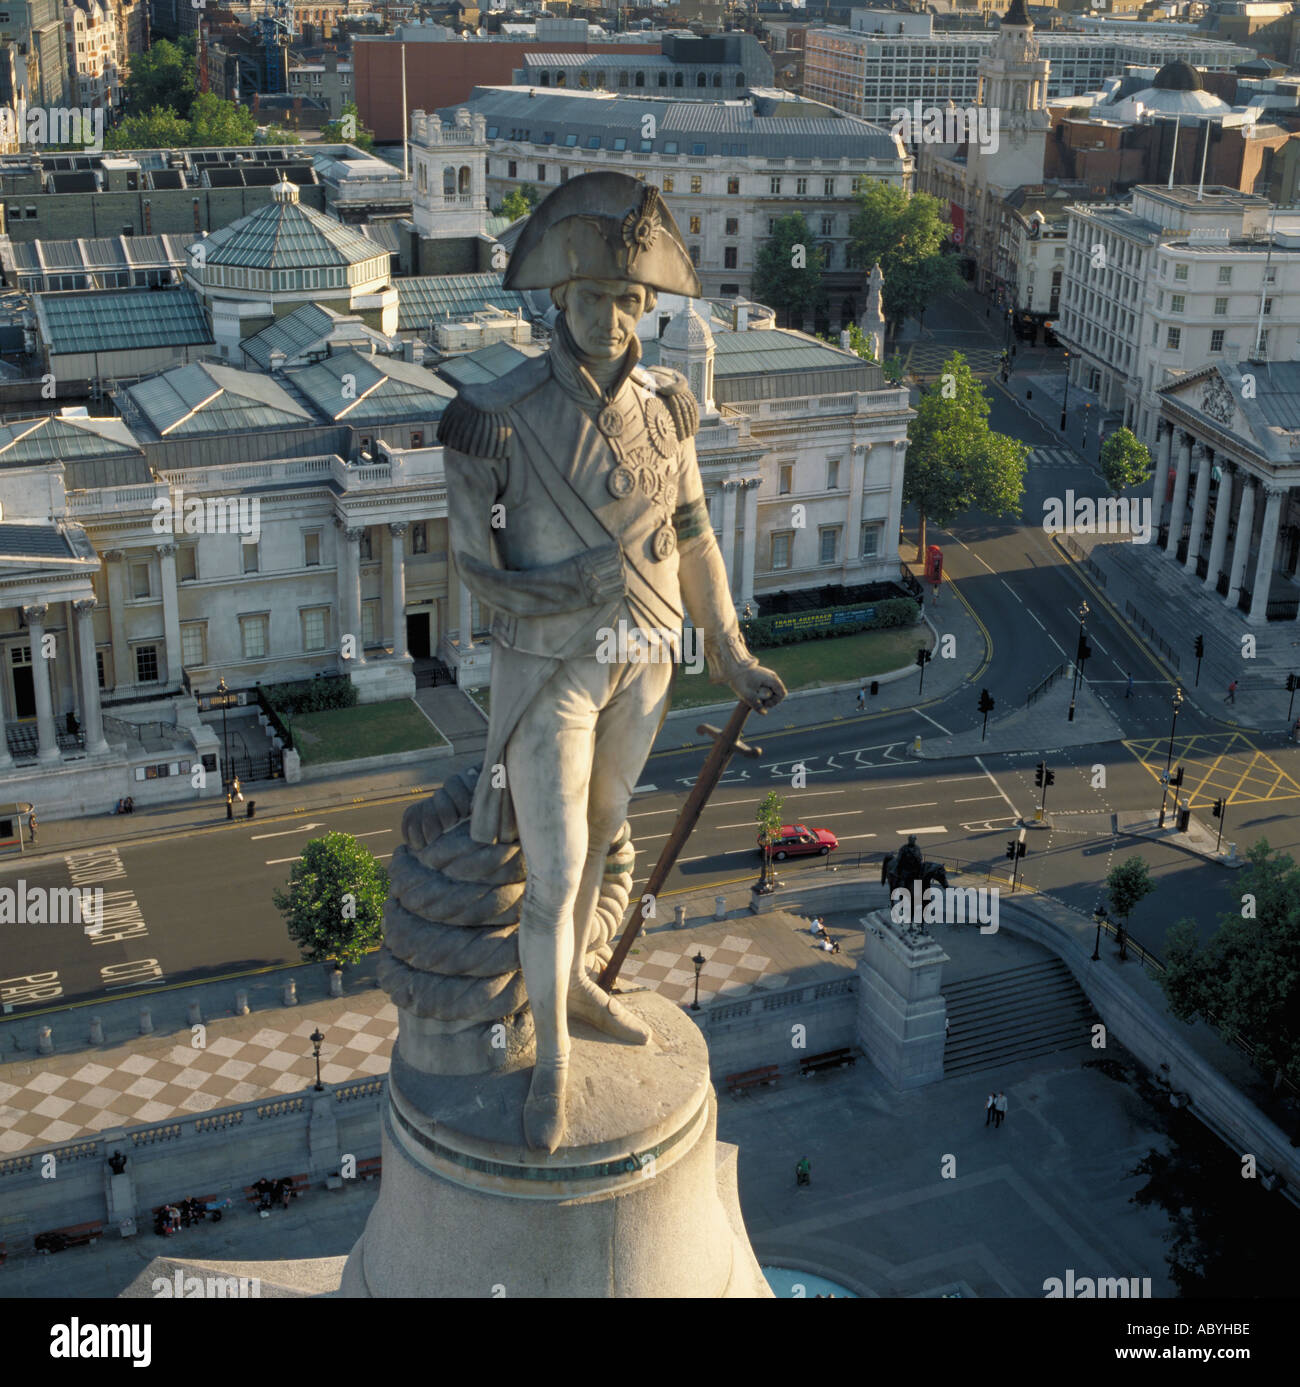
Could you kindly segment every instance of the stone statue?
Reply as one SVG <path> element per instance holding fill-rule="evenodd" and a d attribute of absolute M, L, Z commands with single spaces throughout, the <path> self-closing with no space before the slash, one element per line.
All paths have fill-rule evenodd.
<path fill-rule="evenodd" d="M 873 266 L 869 279 L 867 302 L 858 324 L 876 361 L 883 363 L 886 322 L 883 307 L 883 275 L 878 263 Z"/>
<path fill-rule="evenodd" d="M 490 719 L 484 769 L 474 784 L 468 834 L 476 845 L 519 844 L 527 870 L 518 917 L 518 954 L 535 1034 L 536 1057 L 523 1115 L 528 1146 L 554 1152 L 564 1137 L 570 1019 L 577 1018 L 626 1043 L 645 1044 L 651 1037 L 645 1025 L 598 986 L 588 971 L 588 938 L 612 847 L 625 843 L 627 808 L 667 709 L 674 664 L 652 652 L 673 649 L 687 612 L 701 635 L 711 678 L 764 714 L 786 695 L 780 677 L 759 665 L 744 644 L 706 507 L 694 442 L 699 410 L 683 376 L 669 369 L 641 369 L 636 324 L 657 303 L 657 291 L 700 297 L 702 290 L 673 218 L 655 188 L 621 173 L 601 172 L 573 178 L 550 194 L 530 216 L 504 278 L 506 287 L 548 289 L 560 313 L 549 350 L 493 383 L 462 388 L 439 422 L 447 477 L 450 541 L 460 578 L 494 615 Z M 612 662 L 600 634 L 623 626 L 642 636 L 617 647 L 651 656 Z"/>

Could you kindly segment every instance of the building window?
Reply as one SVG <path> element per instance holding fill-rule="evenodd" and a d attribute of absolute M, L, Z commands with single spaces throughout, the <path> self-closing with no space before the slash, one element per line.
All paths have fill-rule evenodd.
<path fill-rule="evenodd" d="M 819 530 L 820 547 L 820 563 L 825 564 L 832 564 L 837 561 L 839 552 L 839 541 L 840 531 L 839 527 L 826 527 Z"/>
<path fill-rule="evenodd" d="M 540 162 L 537 166 L 537 181 L 543 184 L 546 180 L 546 165 Z"/>
<path fill-rule="evenodd" d="M 1265 298 L 1263 306 L 1263 312 L 1264 316 L 1271 316 L 1273 302 L 1273 298 Z"/>
<path fill-rule="evenodd" d="M 823 195 L 828 197 L 835 196 L 835 180 L 832 178 L 825 178 L 824 185 Z"/>
<path fill-rule="evenodd" d="M 136 682 L 140 684 L 154 683 L 158 681 L 158 663 L 157 646 L 152 644 L 135 647 L 136 673 Z"/>
<path fill-rule="evenodd" d="M 779 495 L 792 494 L 793 464 L 780 464 L 779 469 Z"/>
<path fill-rule="evenodd" d="M 425 522 L 418 522 L 412 525 L 411 534 L 412 554 L 427 554 L 427 526 Z"/>
<path fill-rule="evenodd" d="M 778 176 L 771 176 L 769 182 L 769 191 L 771 195 L 780 195 L 781 191 L 782 179 Z"/>
<path fill-rule="evenodd" d="M 698 194 L 702 192 L 702 176 L 691 176 L 691 185 L 690 190 L 692 194 Z"/>
<path fill-rule="evenodd" d="M 204 623 L 193 623 L 181 627 L 182 650 L 181 655 L 183 668 L 201 667 L 207 664 L 206 653 L 206 629 Z"/>
<path fill-rule="evenodd" d="M 697 215 L 689 217 L 689 228 L 690 234 L 697 235 L 701 234 L 701 217 Z"/>
<path fill-rule="evenodd" d="M 513 160 L 508 160 L 508 178 L 513 179 L 517 178 L 517 161 Z"/>
<path fill-rule="evenodd" d="M 1185 295 L 1177 294 L 1171 295 L 1170 311 L 1173 313 L 1183 313 L 1185 309 Z"/>
<path fill-rule="evenodd" d="M 736 176 L 729 176 L 727 182 L 727 195 L 739 195 L 740 191 L 740 179 Z"/>
<path fill-rule="evenodd" d="M 670 175 L 663 176 L 662 186 L 663 192 L 670 192 L 674 191 L 674 177 Z"/>
<path fill-rule="evenodd" d="M 796 180 L 796 196 L 806 196 L 808 191 L 808 179 L 805 177 L 798 177 Z"/>
<path fill-rule="evenodd" d="M 1226 316 L 1228 309 L 1228 299 L 1225 297 L 1216 297 L 1214 304 L 1214 316 Z"/>
<path fill-rule="evenodd" d="M 251 543 L 245 542 L 242 546 L 242 573 L 247 574 L 259 572 L 259 545 L 255 542 Z"/>
<path fill-rule="evenodd" d="M 131 564 L 132 595 L 136 598 L 148 598 L 151 592 L 150 583 L 150 567 L 149 562 Z"/>
<path fill-rule="evenodd" d="M 319 566 L 321 562 L 321 540 L 320 531 L 304 533 L 304 566 Z"/>
<path fill-rule="evenodd" d="M 1225 338 L 1225 334 L 1224 330 L 1214 330 L 1211 335 L 1210 346 L 1209 350 L 1211 354 L 1216 354 L 1222 352 Z"/>
<path fill-rule="evenodd" d="M 267 650 L 268 617 L 264 615 L 239 617 L 242 658 L 248 660 L 265 658 Z"/>
<path fill-rule="evenodd" d="M 1271 285 L 1276 284 L 1276 267 L 1270 266 L 1264 270 L 1264 283 Z"/>
<path fill-rule="evenodd" d="M 733 269 L 737 268 L 737 247 L 733 246 L 728 246 L 724 248 L 724 268 L 728 268 Z"/>
<path fill-rule="evenodd" d="M 771 540 L 771 570 L 783 570 L 791 568 L 791 556 L 793 532 L 773 533 Z"/>
<path fill-rule="evenodd" d="M 1227 265 L 1221 265 L 1218 270 L 1218 283 L 1221 285 L 1227 285 L 1231 284 L 1232 267 Z"/>
<path fill-rule="evenodd" d="M 691 263 L 697 267 L 700 263 L 700 247 L 696 244 L 692 244 L 689 248 Z"/>
<path fill-rule="evenodd" d="M 409 434 L 410 440 L 410 448 L 415 449 L 423 448 L 423 435 L 422 431 L 414 431 Z"/>
<path fill-rule="evenodd" d="M 367 562 L 373 560 L 372 537 L 370 527 L 365 527 L 362 532 L 359 543 L 359 561 Z"/>
<path fill-rule="evenodd" d="M 730 237 L 739 235 L 739 218 L 727 218 L 725 221 L 725 235 Z"/>
<path fill-rule="evenodd" d="M 369 600 L 362 603 L 362 637 L 363 645 L 368 646 L 376 644 L 378 640 L 379 618 L 379 611 L 380 603 L 376 600 Z"/>
<path fill-rule="evenodd" d="M 304 651 L 319 651 L 327 649 L 329 645 L 329 607 L 318 607 L 300 611 L 303 647 Z"/>
<path fill-rule="evenodd" d="M 839 486 L 840 460 L 829 460 L 827 464 L 827 480 L 826 485 L 828 490 L 836 490 Z"/>
<path fill-rule="evenodd" d="M 832 235 L 834 228 L 834 216 L 826 215 L 821 216 L 821 235 Z"/>
<path fill-rule="evenodd" d="M 768 235 L 770 236 L 774 234 L 776 219 L 774 218 L 768 218 Z"/>
<path fill-rule="evenodd" d="M 862 536 L 862 558 L 873 558 L 878 556 L 880 552 L 880 543 L 883 532 L 883 526 L 878 523 L 863 525 Z"/>
<path fill-rule="evenodd" d="M 177 572 L 178 580 L 182 582 L 188 582 L 197 580 L 197 546 L 193 545 L 178 546 L 177 559 Z"/>
<path fill-rule="evenodd" d="M 1175 280 L 1184 281 L 1188 279 L 1188 266 L 1183 263 L 1175 265 L 1174 272 L 1174 276 Z"/>
<path fill-rule="evenodd" d="M 1181 333 L 1181 329 L 1174 327 L 1168 327 L 1166 345 L 1168 349 L 1177 349 L 1180 347 Z"/>
<path fill-rule="evenodd" d="M 1269 330 L 1265 329 L 1259 335 L 1255 355 L 1260 359 L 1266 358 L 1268 349 Z"/>

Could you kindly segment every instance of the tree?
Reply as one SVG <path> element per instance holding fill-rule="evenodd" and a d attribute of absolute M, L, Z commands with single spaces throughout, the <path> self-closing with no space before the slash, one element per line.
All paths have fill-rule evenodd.
<path fill-rule="evenodd" d="M 110 150 L 123 150 L 189 147 L 191 125 L 172 109 L 155 109 L 145 113 L 125 116 L 105 137 L 105 147 Z"/>
<path fill-rule="evenodd" d="M 919 523 L 917 562 L 924 562 L 928 520 L 944 527 L 972 507 L 995 516 L 1018 516 L 1029 447 L 1019 441 L 992 431 L 988 425 L 989 402 L 962 355 L 954 352 L 944 364 L 939 381 L 923 392 L 908 430 L 910 445 L 906 457 L 902 500 L 918 509 Z"/>
<path fill-rule="evenodd" d="M 145 52 L 132 54 L 130 72 L 124 88 L 125 103 L 132 113 L 152 112 L 156 109 L 171 109 L 182 119 L 188 118 L 190 107 L 198 93 L 197 61 L 195 39 L 186 37 L 175 43 L 162 39 L 156 39 Z"/>
<path fill-rule="evenodd" d="M 196 95 L 190 107 L 190 135 L 188 143 L 192 147 L 216 147 L 238 145 L 253 145 L 257 127 L 256 119 L 250 110 L 233 102 L 224 100 L 209 92 Z"/>
<path fill-rule="evenodd" d="M 903 366 L 901 358 L 896 354 L 886 358 L 883 362 L 878 362 L 871 349 L 868 339 L 857 324 L 851 322 L 847 328 L 849 335 L 849 348 L 863 359 L 874 364 L 880 364 L 886 380 L 893 384 L 898 384 L 903 378 Z M 818 334 L 823 340 L 839 346 L 839 340 L 824 334 Z"/>
<path fill-rule="evenodd" d="M 355 102 L 349 101 L 343 105 L 339 119 L 325 124 L 321 129 L 320 138 L 323 143 L 349 143 L 364 151 L 372 150 L 374 142 L 374 134 L 361 121 L 359 109 Z"/>
<path fill-rule="evenodd" d="M 1173 927 L 1168 935 L 1166 969 L 1159 979 L 1174 1016 L 1188 1022 L 1199 1017 L 1226 1039 L 1236 1036 L 1253 1050 L 1255 1063 L 1264 1074 L 1300 1084 L 1300 868 L 1284 853 L 1271 857 L 1268 843 L 1263 839 L 1251 848 L 1240 881 L 1242 906 L 1223 915 L 1215 935 L 1201 947 L 1195 923 L 1185 919 Z"/>
<path fill-rule="evenodd" d="M 283 145 L 287 146 L 298 145 L 302 143 L 301 137 L 294 131 L 278 125 L 266 126 L 265 143 L 269 145 Z"/>
<path fill-rule="evenodd" d="M 1103 476 L 1111 492 L 1117 494 L 1131 487 L 1141 485 L 1150 480 L 1152 473 L 1150 451 L 1124 426 L 1107 437 L 1100 451 L 1100 465 Z"/>
<path fill-rule="evenodd" d="M 822 279 L 825 267 L 822 249 L 815 245 L 812 228 L 801 213 L 793 213 L 777 219 L 771 238 L 759 249 L 752 281 L 754 297 L 761 302 L 784 312 L 788 326 L 793 326 L 796 316 L 800 323 L 809 315 L 815 315 L 825 307 L 826 294 Z"/>
<path fill-rule="evenodd" d="M 921 318 L 933 299 L 961 288 L 962 281 L 952 257 L 943 252 L 953 228 L 942 216 L 942 203 L 927 194 L 911 195 L 894 185 L 862 178 L 853 192 L 858 206 L 850 221 L 849 262 L 867 273 L 879 262 L 884 277 L 883 308 L 892 331 L 907 317 Z"/>
<path fill-rule="evenodd" d="M 388 874 L 372 853 L 349 834 L 333 832 L 307 842 L 302 856 L 291 869 L 288 889 L 275 891 L 272 903 L 284 915 L 287 931 L 307 960 L 355 963 L 381 939 L 383 910 L 388 890 Z"/>
<path fill-rule="evenodd" d="M 508 217 L 512 222 L 530 214 L 540 201 L 540 193 L 534 185 L 525 183 L 511 190 L 495 210 L 496 215 Z"/>
<path fill-rule="evenodd" d="M 1106 886 L 1113 910 L 1120 918 L 1120 941 L 1122 955 L 1124 938 L 1128 932 L 1128 923 L 1132 912 L 1142 900 L 1156 889 L 1144 860 L 1139 855 L 1133 855 L 1113 865 L 1106 879 Z"/>
<path fill-rule="evenodd" d="M 764 889 L 771 889 L 772 844 L 779 838 L 783 822 L 783 799 L 772 789 L 760 803 L 756 812 L 756 821 L 759 825 L 764 855 L 764 865 L 761 881 Z"/>

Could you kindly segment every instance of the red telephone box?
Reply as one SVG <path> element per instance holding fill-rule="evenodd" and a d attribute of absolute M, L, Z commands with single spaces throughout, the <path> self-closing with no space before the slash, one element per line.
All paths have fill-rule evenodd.
<path fill-rule="evenodd" d="M 938 545 L 928 545 L 926 552 L 926 561 L 925 568 L 926 580 L 936 586 L 942 581 L 943 563 L 942 549 Z"/>

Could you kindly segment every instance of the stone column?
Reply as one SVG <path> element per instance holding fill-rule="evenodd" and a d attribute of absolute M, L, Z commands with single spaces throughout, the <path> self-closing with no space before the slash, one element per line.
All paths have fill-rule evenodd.
<path fill-rule="evenodd" d="M 860 569 L 864 562 L 861 547 L 861 537 L 864 483 L 869 445 L 858 443 L 851 445 L 849 457 L 850 476 L 848 505 L 846 515 L 846 539 L 842 556 L 842 577 L 847 583 L 850 569 Z"/>
<path fill-rule="evenodd" d="M 48 609 L 46 604 L 23 606 L 23 612 L 30 633 L 34 690 L 36 702 L 39 746 L 38 763 L 55 764 L 62 760 L 58 746 L 51 693 L 50 670 L 51 661 L 42 655 L 42 646 L 45 633 L 44 627 Z"/>
<path fill-rule="evenodd" d="M 1178 441 L 1178 460 L 1174 494 L 1171 508 L 1166 553 L 1172 559 L 1177 560 L 1177 549 L 1186 515 L 1186 504 L 1190 472 L 1192 440 L 1190 435 L 1180 431 Z"/>
<path fill-rule="evenodd" d="M 391 565 L 390 569 L 390 641 L 393 658 L 404 659 L 408 657 L 404 609 L 406 597 L 404 562 L 404 537 L 409 527 L 408 522 L 389 523 Z"/>
<path fill-rule="evenodd" d="M 1173 427 L 1162 420 L 1158 426 L 1157 454 L 1158 458 L 1152 489 L 1153 528 L 1158 536 L 1164 508 L 1173 434 Z"/>
<path fill-rule="evenodd" d="M 102 713 L 97 676 L 93 613 L 97 603 L 93 598 L 73 602 L 76 614 L 77 638 L 80 647 L 82 683 L 81 696 L 81 718 L 87 754 L 104 754 L 110 749 L 104 736 Z"/>
<path fill-rule="evenodd" d="M 1211 462 L 1211 450 L 1199 442 L 1194 449 L 1197 460 L 1197 471 L 1191 522 L 1185 566 L 1186 570 L 1194 575 L 1200 552 L 1209 498 Z"/>
<path fill-rule="evenodd" d="M 738 584 L 733 584 L 733 590 L 739 586 L 739 604 L 753 603 L 757 534 L 757 508 L 760 478 L 749 478 L 744 481 L 743 486 L 745 531 L 742 545 L 741 570 Z"/>
<path fill-rule="evenodd" d="M 1219 465 L 1221 474 L 1206 575 L 1204 585 L 1208 591 L 1215 591 L 1219 572 L 1223 567 L 1228 531 L 1228 524 L 1233 498 L 1233 481 L 1236 465 L 1225 461 Z"/>
<path fill-rule="evenodd" d="M 902 484 L 905 461 L 909 440 L 903 439 L 895 441 L 890 477 L 890 495 L 884 547 L 880 556 L 884 560 L 896 563 L 899 559 L 899 540 L 902 504 Z"/>
<path fill-rule="evenodd" d="M 458 630 L 459 650 L 463 654 L 473 649 L 473 633 L 472 594 L 462 578 L 459 579 L 458 610 L 459 632 Z"/>
<path fill-rule="evenodd" d="M 361 627 L 361 609 L 359 545 L 364 531 L 360 528 L 349 527 L 344 517 L 336 517 L 335 522 L 340 532 L 340 543 L 338 563 L 339 606 L 344 628 L 340 635 L 351 635 L 355 642 L 355 654 L 349 665 L 365 665 L 364 642 Z"/>
<path fill-rule="evenodd" d="M 1250 625 L 1263 625 L 1267 619 L 1267 605 L 1273 570 L 1282 503 L 1289 488 L 1273 484 L 1264 484 L 1266 506 L 1261 534 L 1251 606 L 1247 620 Z"/>
<path fill-rule="evenodd" d="M 722 509 L 721 530 L 721 552 L 731 595 L 735 600 L 739 585 L 736 579 L 735 566 L 735 547 L 737 523 L 737 491 L 741 483 L 733 478 L 721 482 Z"/>
<path fill-rule="evenodd" d="M 179 616 L 176 558 L 177 545 L 173 544 L 159 544 L 156 549 L 160 557 L 161 582 L 163 603 L 166 658 L 166 682 L 180 685 L 183 666 Z"/>
<path fill-rule="evenodd" d="M 1228 606 L 1235 609 L 1238 604 L 1250 550 L 1253 529 L 1258 479 L 1246 471 L 1243 475 L 1243 488 L 1234 544 L 1229 590 L 1225 601 Z"/>
<path fill-rule="evenodd" d="M 106 565 L 106 584 L 108 595 L 112 668 L 111 687 L 116 688 L 132 682 L 129 677 L 131 669 L 124 612 L 125 604 L 126 557 L 123 550 L 104 551 L 102 557 Z"/>

